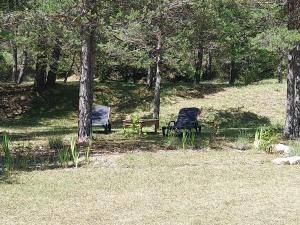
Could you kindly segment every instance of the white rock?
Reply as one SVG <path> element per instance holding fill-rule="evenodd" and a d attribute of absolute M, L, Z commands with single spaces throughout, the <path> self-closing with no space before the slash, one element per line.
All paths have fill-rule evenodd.
<path fill-rule="evenodd" d="M 273 149 L 274 153 L 279 153 L 284 154 L 282 153 L 289 154 L 290 152 L 290 147 L 286 145 L 282 144 L 277 144 L 273 146 Z"/>
<path fill-rule="evenodd" d="M 277 158 L 272 161 L 274 164 L 281 165 L 289 165 L 290 163 L 289 159 L 287 158 Z"/>
<path fill-rule="evenodd" d="M 295 156 L 291 157 L 288 157 L 290 165 L 295 165 L 300 164 L 300 156 Z"/>

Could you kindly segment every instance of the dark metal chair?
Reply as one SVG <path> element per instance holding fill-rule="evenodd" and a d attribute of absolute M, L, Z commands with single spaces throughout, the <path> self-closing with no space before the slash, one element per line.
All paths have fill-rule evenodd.
<path fill-rule="evenodd" d="M 162 131 L 164 136 L 169 134 L 169 132 L 173 130 L 174 131 L 177 133 L 180 133 L 185 129 L 189 130 L 191 132 L 193 129 L 197 132 L 195 133 L 200 133 L 201 131 L 201 127 L 199 124 L 197 119 L 201 112 L 202 111 L 198 108 L 194 107 L 189 107 L 191 108 L 183 108 L 180 110 L 176 121 L 170 121 L 167 126 L 162 128 Z"/>
<path fill-rule="evenodd" d="M 111 131 L 111 124 L 109 119 L 110 115 L 110 107 L 101 105 L 97 105 L 92 107 L 92 127 L 104 127 L 106 133 L 110 133 Z"/>

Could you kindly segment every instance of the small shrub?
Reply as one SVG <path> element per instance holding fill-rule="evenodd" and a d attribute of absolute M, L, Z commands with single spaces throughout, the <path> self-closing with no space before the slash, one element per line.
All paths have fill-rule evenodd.
<path fill-rule="evenodd" d="M 70 148 L 73 161 L 73 162 L 75 166 L 75 168 L 77 168 L 79 163 L 79 152 L 76 145 L 76 138 L 73 136 L 72 135 L 70 142 Z"/>
<path fill-rule="evenodd" d="M 240 131 L 240 132 L 234 145 L 235 148 L 241 150 L 246 150 L 251 148 L 250 138 L 248 134 L 244 131 Z"/>
<path fill-rule="evenodd" d="M 270 154 L 272 153 L 272 144 L 274 144 L 278 139 L 278 135 L 277 135 L 272 127 L 268 126 L 269 127 L 261 127 L 258 129 L 257 130 L 255 134 L 255 139 L 254 144 L 257 149 L 265 151 Z"/>
<path fill-rule="evenodd" d="M 66 168 L 68 166 L 69 158 L 69 149 L 66 147 L 61 148 L 63 149 L 58 150 L 58 159 L 61 166 L 62 167 Z"/>
<path fill-rule="evenodd" d="M 128 127 L 124 129 L 124 135 L 126 138 L 134 136 L 136 136 L 140 135 L 140 128 L 139 126 L 140 116 L 136 114 L 132 114 L 134 115 L 131 115 L 131 123 Z"/>
<path fill-rule="evenodd" d="M 8 171 L 13 169 L 13 157 L 12 157 L 10 145 L 11 145 L 11 140 L 7 132 L 4 132 L 3 135 L 2 146 L 2 150 L 4 154 L 4 161 L 3 163 L 4 169 L 8 170 Z"/>
<path fill-rule="evenodd" d="M 57 150 L 62 149 L 64 146 L 63 139 L 60 137 L 50 137 L 48 140 L 48 145 L 50 149 Z"/>

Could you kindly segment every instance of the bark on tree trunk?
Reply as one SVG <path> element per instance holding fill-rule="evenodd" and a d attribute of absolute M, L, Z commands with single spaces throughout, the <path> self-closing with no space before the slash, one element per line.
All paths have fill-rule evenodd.
<path fill-rule="evenodd" d="M 208 53 L 208 60 L 205 71 L 203 75 L 203 80 L 211 80 L 213 79 L 212 74 L 212 55 L 210 50 Z"/>
<path fill-rule="evenodd" d="M 278 83 L 282 83 L 283 82 L 282 69 L 282 60 L 281 58 L 277 68 L 278 82 Z"/>
<path fill-rule="evenodd" d="M 200 83 L 202 70 L 203 58 L 203 45 L 201 41 L 199 39 L 198 44 L 198 45 L 196 49 L 196 54 L 197 58 L 196 56 L 195 70 L 194 83 L 195 85 Z"/>
<path fill-rule="evenodd" d="M 26 48 L 23 52 L 23 60 L 21 65 L 20 70 L 17 81 L 18 84 L 21 84 L 23 81 L 27 71 L 29 61 L 28 56 L 28 51 Z"/>
<path fill-rule="evenodd" d="M 46 85 L 48 87 L 54 87 L 56 83 L 57 73 L 59 64 L 59 60 L 61 53 L 61 43 L 59 39 L 57 39 L 56 42 L 55 46 L 52 53 L 52 57 L 50 67 L 50 71 L 49 69 Z"/>
<path fill-rule="evenodd" d="M 95 19 L 91 18 L 87 24 L 83 25 L 82 29 L 83 39 L 82 47 L 81 52 L 81 73 L 80 80 L 79 101 L 78 132 L 78 142 L 80 143 L 87 142 L 91 137 L 92 133 L 91 128 L 92 130 L 91 118 L 92 114 L 93 94 L 93 84 L 94 62 L 95 64 L 94 55 L 94 50 L 96 46 L 95 37 L 96 28 Z M 96 0 L 85 0 L 86 8 L 87 12 L 91 12 L 92 17 L 94 16 L 96 8 Z"/>
<path fill-rule="evenodd" d="M 154 103 L 153 118 L 155 119 L 159 119 L 160 113 L 160 98 L 161 80 L 161 75 L 162 57 L 162 35 L 160 30 L 157 35 L 157 39 L 156 56 L 156 77 L 154 93 Z"/>
<path fill-rule="evenodd" d="M 290 52 L 288 58 L 289 59 L 287 83 L 288 88 L 287 89 L 287 109 L 285 126 L 284 133 L 285 138 L 292 139 L 296 138 L 299 134 L 299 118 L 300 116 L 299 101 L 300 92 L 299 94 L 300 82 L 299 84 L 300 68 L 299 64 L 300 62 L 300 45 L 299 45 L 291 51 Z M 297 98 L 296 100 L 296 96 L 297 94 Z"/>
<path fill-rule="evenodd" d="M 231 60 L 230 71 L 230 78 L 229 83 L 230 85 L 234 85 L 237 77 L 237 71 L 236 67 L 235 62 L 234 60 Z"/>
<path fill-rule="evenodd" d="M 12 80 L 13 82 L 17 82 L 17 78 L 18 66 L 18 53 L 17 49 L 18 50 L 16 45 L 14 44 L 13 43 L 12 51 L 13 61 L 12 76 Z"/>
<path fill-rule="evenodd" d="M 45 88 L 46 81 L 47 69 L 47 58 L 45 54 L 46 53 L 41 53 L 37 55 L 36 67 L 35 84 L 35 90 L 39 93 L 43 92 Z"/>
<path fill-rule="evenodd" d="M 154 74 L 155 76 L 153 65 L 151 65 L 148 67 L 147 80 L 147 84 L 149 89 L 152 89 L 154 84 Z"/>

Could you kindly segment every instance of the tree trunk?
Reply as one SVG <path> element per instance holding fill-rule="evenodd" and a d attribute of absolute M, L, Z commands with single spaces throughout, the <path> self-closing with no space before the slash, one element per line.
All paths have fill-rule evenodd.
<path fill-rule="evenodd" d="M 64 79 L 64 83 L 67 83 L 67 80 L 70 75 L 71 75 L 73 67 L 75 63 L 76 55 L 76 53 L 74 53 L 73 57 L 72 62 L 68 71 L 65 75 Z"/>
<path fill-rule="evenodd" d="M 195 85 L 200 83 L 202 70 L 203 58 L 203 45 L 201 41 L 199 39 L 198 44 L 198 45 L 196 49 L 196 57 L 195 70 L 194 83 Z"/>
<path fill-rule="evenodd" d="M 81 52 L 81 69 L 80 82 L 79 101 L 78 132 L 78 143 L 86 142 L 91 138 L 92 130 L 91 132 L 92 127 L 91 120 L 92 113 L 93 95 L 93 81 L 94 65 L 95 61 L 94 56 L 94 50 L 96 46 L 95 37 L 96 28 L 96 24 L 93 17 L 88 23 L 83 25 L 82 30 L 83 40 Z M 96 0 L 85 0 L 87 12 L 91 12 L 92 18 L 95 13 L 96 7 Z"/>
<path fill-rule="evenodd" d="M 282 60 L 281 58 L 277 68 L 278 82 L 278 83 L 282 83 L 283 82 L 282 67 Z"/>
<path fill-rule="evenodd" d="M 28 57 L 28 51 L 26 48 L 23 52 L 23 60 L 21 65 L 19 74 L 18 76 L 17 83 L 20 84 L 22 83 L 26 74 L 28 67 L 29 60 Z"/>
<path fill-rule="evenodd" d="M 298 46 L 291 51 L 290 52 L 288 58 L 289 59 L 287 83 L 287 109 L 285 127 L 284 132 L 284 136 L 289 139 L 293 139 L 298 136 L 299 136 L 299 123 L 300 111 L 299 107 L 300 95 L 300 89 L 299 91 L 300 86 L 300 82 L 299 78 L 300 74 L 300 65 L 299 67 L 300 59 L 300 45 L 296 45 Z"/>
<path fill-rule="evenodd" d="M 154 105 L 153 118 L 155 119 L 159 119 L 160 113 L 160 98 L 161 80 L 161 75 L 162 57 L 162 35 L 160 30 L 157 35 L 157 39 L 156 56 L 156 77 L 154 95 Z"/>
<path fill-rule="evenodd" d="M 59 60 L 61 53 L 61 43 L 59 39 L 57 39 L 56 42 L 55 46 L 52 53 L 52 57 L 50 67 L 50 69 L 48 73 L 47 81 L 46 86 L 49 87 L 54 87 L 56 83 L 58 67 L 59 65 Z"/>
<path fill-rule="evenodd" d="M 46 83 L 47 67 L 47 58 L 45 54 L 46 53 L 39 53 L 37 57 L 36 66 L 35 84 L 35 90 L 39 93 L 43 92 L 45 88 Z"/>
<path fill-rule="evenodd" d="M 203 75 L 203 80 L 211 80 L 213 79 L 212 74 L 212 55 L 210 50 L 208 53 L 208 59 L 205 71 Z"/>
<path fill-rule="evenodd" d="M 236 67 L 235 62 L 234 60 L 231 60 L 230 71 L 230 76 L 229 83 L 230 85 L 234 85 L 237 78 L 237 71 Z"/>
<path fill-rule="evenodd" d="M 153 65 L 151 65 L 148 67 L 147 80 L 147 84 L 149 89 L 152 89 L 154 84 L 154 74 L 155 76 Z"/>
<path fill-rule="evenodd" d="M 12 50 L 13 61 L 12 76 L 12 80 L 13 82 L 17 82 L 17 78 L 18 66 L 18 54 L 17 47 L 14 43 L 13 45 Z"/>

